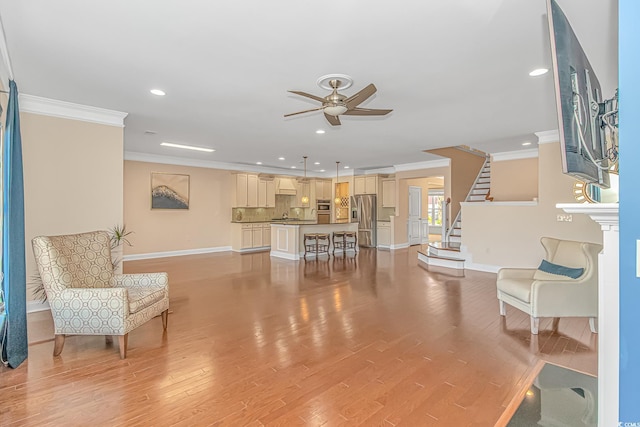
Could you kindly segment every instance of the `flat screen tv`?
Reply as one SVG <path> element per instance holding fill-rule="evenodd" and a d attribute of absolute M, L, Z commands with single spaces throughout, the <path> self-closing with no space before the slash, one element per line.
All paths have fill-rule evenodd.
<path fill-rule="evenodd" d="M 587 57 L 567 19 L 555 0 L 547 0 L 548 13 L 557 108 L 563 172 L 586 182 L 605 188 L 610 187 L 609 172 L 609 164 L 602 119 L 605 109 L 600 85 Z"/>

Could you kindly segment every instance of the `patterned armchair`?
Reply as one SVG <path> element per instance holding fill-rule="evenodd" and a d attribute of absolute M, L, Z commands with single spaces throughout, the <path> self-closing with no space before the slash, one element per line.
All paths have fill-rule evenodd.
<path fill-rule="evenodd" d="M 109 342 L 113 336 L 118 336 L 120 355 L 123 360 L 126 356 L 129 332 L 161 313 L 163 328 L 167 328 L 167 317 L 169 304 L 168 285 L 168 277 L 166 273 L 129 274 L 115 275 L 113 269 L 109 235 L 104 230 L 79 234 L 45 237 L 35 237 L 32 242 L 36 262 L 52 312 L 55 333 L 54 356 L 59 356 L 64 346 L 65 335 L 105 335 Z"/>

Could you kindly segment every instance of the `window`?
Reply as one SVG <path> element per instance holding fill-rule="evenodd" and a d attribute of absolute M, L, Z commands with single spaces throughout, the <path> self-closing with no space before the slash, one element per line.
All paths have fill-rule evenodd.
<path fill-rule="evenodd" d="M 444 190 L 434 190 L 430 189 L 428 195 L 428 224 L 431 226 L 442 226 L 442 206 L 444 199 Z"/>

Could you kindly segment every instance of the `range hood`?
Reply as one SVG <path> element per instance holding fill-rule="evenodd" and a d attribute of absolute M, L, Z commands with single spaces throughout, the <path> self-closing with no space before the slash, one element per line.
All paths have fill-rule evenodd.
<path fill-rule="evenodd" d="M 281 195 L 296 195 L 296 187 L 293 179 L 287 178 L 278 178 L 276 182 L 276 194 Z"/>

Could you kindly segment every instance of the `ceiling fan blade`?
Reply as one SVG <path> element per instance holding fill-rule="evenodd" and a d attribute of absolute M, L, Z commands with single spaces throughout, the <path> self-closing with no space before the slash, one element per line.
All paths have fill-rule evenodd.
<path fill-rule="evenodd" d="M 366 100 L 375 93 L 377 89 L 374 84 L 370 84 L 357 93 L 353 95 L 345 100 L 347 107 L 350 110 L 356 107 Z"/>
<path fill-rule="evenodd" d="M 325 107 L 320 107 L 312 109 L 297 112 L 288 114 L 285 114 L 284 117 L 287 117 L 299 114 L 301 114 L 314 111 L 322 110 Z"/>
<path fill-rule="evenodd" d="M 385 115 L 394 110 L 390 109 L 373 109 L 359 108 L 355 108 L 347 111 L 343 113 L 343 115 L 364 116 L 370 116 Z"/>
<path fill-rule="evenodd" d="M 341 123 L 338 116 L 334 116 L 324 113 L 325 117 L 330 124 L 334 126 L 338 125 L 342 124 Z"/>
<path fill-rule="evenodd" d="M 305 92 L 297 91 L 288 91 L 288 92 L 292 93 L 309 98 L 320 102 L 323 103 L 325 102 L 325 99 Z"/>

